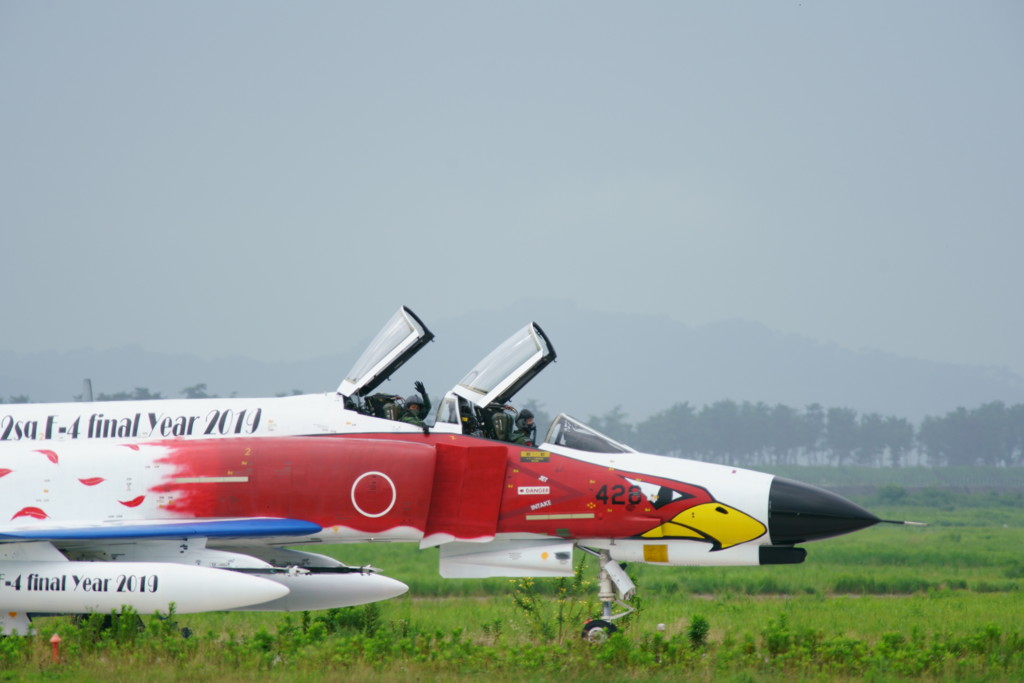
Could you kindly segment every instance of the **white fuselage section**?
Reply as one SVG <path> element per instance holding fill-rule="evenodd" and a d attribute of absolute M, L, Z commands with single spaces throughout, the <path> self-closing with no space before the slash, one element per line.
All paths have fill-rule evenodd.
<path fill-rule="evenodd" d="M 67 441 L 85 442 L 104 441 L 118 442 L 159 440 L 173 438 L 207 438 L 315 435 L 349 433 L 416 432 L 420 429 L 407 423 L 374 418 L 345 408 L 343 396 L 333 393 L 272 398 L 225 398 L 103 402 L 0 405 L 0 445 L 23 442 Z"/>

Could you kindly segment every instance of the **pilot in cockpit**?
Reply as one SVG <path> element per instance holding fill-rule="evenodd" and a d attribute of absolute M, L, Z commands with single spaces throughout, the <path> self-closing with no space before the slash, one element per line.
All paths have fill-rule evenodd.
<path fill-rule="evenodd" d="M 405 409 L 400 418 L 401 421 L 423 427 L 425 419 L 429 413 L 431 406 L 429 397 L 422 382 L 418 381 L 413 384 L 419 395 L 413 394 L 405 399 Z"/>
<path fill-rule="evenodd" d="M 523 409 L 519 413 L 515 421 L 516 429 L 513 433 L 511 441 L 519 445 L 532 446 L 536 446 L 536 427 L 533 413 L 527 409 Z"/>

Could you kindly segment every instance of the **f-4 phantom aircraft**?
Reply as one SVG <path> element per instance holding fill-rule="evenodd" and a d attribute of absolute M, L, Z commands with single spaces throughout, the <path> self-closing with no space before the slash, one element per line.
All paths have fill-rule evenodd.
<path fill-rule="evenodd" d="M 396 421 L 366 420 L 372 416 L 385 417 L 385 410 L 395 407 L 388 397 L 375 400 L 372 392 L 435 337 L 411 310 L 403 306 L 390 319 L 359 358 L 335 392 L 271 398 L 227 398 L 16 404 L 0 404 L 0 446 L 11 443 L 48 441 L 145 441 L 175 438 L 223 438 L 352 433 L 371 431 L 417 431 L 416 426 Z"/>
<path fill-rule="evenodd" d="M 408 542 L 440 549 L 440 574 L 448 578 L 571 576 L 575 548 L 598 558 L 601 616 L 584 625 L 584 637 L 598 641 L 615 629 L 614 620 L 627 613 L 635 588 L 618 562 L 641 562 L 668 566 L 786 564 L 805 560 L 801 544 L 861 529 L 883 521 L 854 503 L 821 489 L 755 471 L 636 452 L 562 413 L 539 446 L 509 443 L 502 408 L 556 354 L 539 326 L 530 323 L 491 353 L 443 398 L 433 427 L 395 430 L 387 419 L 362 415 L 361 430 L 327 435 L 110 442 L 98 441 L 8 444 L 0 448 L 0 624 L 6 634 L 27 632 L 32 614 L 108 611 L 128 604 L 140 612 L 166 609 L 173 601 L 179 613 L 213 610 L 308 610 L 382 600 L 405 592 L 406 585 L 368 569 L 351 568 L 320 554 L 290 550 L 286 546 L 317 543 Z"/>

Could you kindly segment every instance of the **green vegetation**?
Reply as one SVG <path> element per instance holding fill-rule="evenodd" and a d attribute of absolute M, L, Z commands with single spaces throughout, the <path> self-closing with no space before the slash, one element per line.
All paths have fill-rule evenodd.
<path fill-rule="evenodd" d="M 1024 640 L 1014 626 L 937 623 L 928 628 L 872 621 L 848 624 L 838 620 L 859 616 L 846 609 L 850 600 L 840 599 L 834 604 L 769 603 L 737 628 L 734 617 L 702 604 L 709 616 L 694 620 L 689 628 L 659 631 L 638 623 L 630 633 L 613 635 L 604 645 L 590 646 L 575 638 L 542 640 L 508 629 L 437 628 L 428 623 L 429 615 L 414 622 L 398 618 L 365 619 L 374 607 L 354 608 L 280 619 L 271 627 L 261 625 L 251 632 L 219 634 L 211 630 L 187 639 L 152 618 L 145 634 L 117 627 L 108 634 L 68 623 L 62 625 L 62 664 L 51 663 L 47 638 L 7 639 L 0 646 L 0 661 L 6 669 L 5 678 L 62 678 L 78 680 L 174 679 L 239 680 L 260 677 L 295 680 L 366 678 L 401 680 L 487 676 L 499 680 L 595 677 L 601 680 L 623 680 L 632 678 L 726 680 L 870 678 L 884 680 L 914 677 L 930 680 L 1018 680 L 1024 671 Z M 914 600 L 913 610 L 933 610 L 959 622 L 958 606 L 935 600 Z M 457 601 L 446 607 L 467 614 L 473 612 Z M 744 611 L 745 605 L 726 600 L 729 610 Z M 880 610 L 880 601 L 871 601 L 869 607 Z"/>
<path fill-rule="evenodd" d="M 437 550 L 419 551 L 413 544 L 361 544 L 310 548 L 358 564 L 372 563 L 411 585 L 411 593 L 396 600 L 355 608 L 298 614 L 223 613 L 144 618 L 148 629 L 140 631 L 132 614 L 104 630 L 101 617 L 38 619 L 39 636 L 0 639 L 0 679 L 138 680 L 352 679 L 414 680 L 488 677 L 497 680 L 541 680 L 590 677 L 600 680 L 826 680 L 860 678 L 875 680 L 1021 680 L 1024 676 L 1024 554 L 1024 506 L 979 507 L 971 496 L 967 505 L 954 502 L 951 509 L 913 504 L 872 508 L 884 518 L 910 517 L 933 523 L 928 527 L 881 526 L 808 546 L 809 556 L 803 565 L 732 568 L 629 566 L 643 599 L 623 630 L 601 645 L 586 645 L 578 637 L 584 616 L 597 612 L 593 560 L 581 554 L 573 578 L 526 580 L 442 580 L 437 574 Z M 62 663 L 52 664 L 49 637 L 56 632 L 62 637 Z M 182 638 L 182 627 L 190 628 L 193 637 Z"/>

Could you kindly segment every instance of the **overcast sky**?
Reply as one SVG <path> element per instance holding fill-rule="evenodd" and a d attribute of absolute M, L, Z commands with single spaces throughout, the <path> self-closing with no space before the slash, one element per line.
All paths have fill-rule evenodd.
<path fill-rule="evenodd" d="M 336 353 L 373 334 L 400 304 L 407 304 L 429 323 L 535 296 L 554 296 L 597 310 L 663 314 L 695 326 L 736 317 L 855 349 L 872 348 L 931 360 L 1005 366 L 1024 374 L 1024 4 L 1017 2 L 479 2 L 0 2 L 0 209 L 2 293 L 0 348 L 21 351 L 138 345 L 150 350 L 291 360 Z M 527 309 L 495 341 L 531 318 Z"/>

